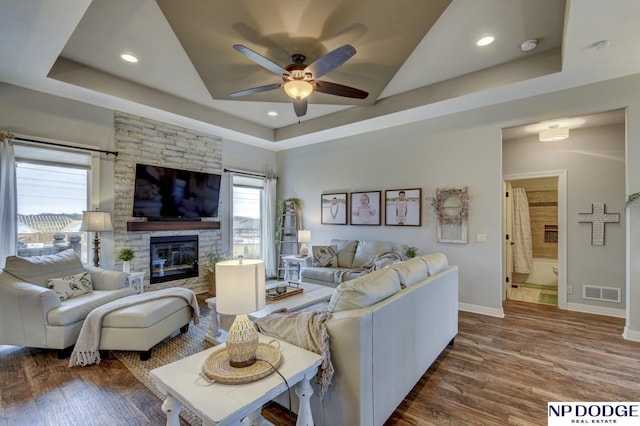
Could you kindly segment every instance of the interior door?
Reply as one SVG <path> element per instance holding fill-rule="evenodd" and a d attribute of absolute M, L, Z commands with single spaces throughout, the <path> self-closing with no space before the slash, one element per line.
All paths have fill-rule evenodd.
<path fill-rule="evenodd" d="M 512 249 L 513 245 L 512 238 L 512 227 L 513 213 L 511 197 L 512 186 L 509 181 L 504 181 L 503 184 L 503 240 L 503 263 L 504 267 L 503 276 L 503 301 L 510 296 L 512 279 L 513 263 Z"/>

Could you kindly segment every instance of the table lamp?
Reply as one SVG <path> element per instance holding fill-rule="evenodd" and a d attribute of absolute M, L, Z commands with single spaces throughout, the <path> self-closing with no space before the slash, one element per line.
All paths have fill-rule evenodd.
<path fill-rule="evenodd" d="M 311 235 L 310 230 L 299 230 L 298 233 L 298 240 L 301 244 L 300 248 L 299 253 L 300 256 L 305 257 L 308 255 L 308 249 L 307 242 L 308 244 L 311 240 Z"/>
<path fill-rule="evenodd" d="M 80 229 L 82 231 L 94 232 L 94 259 L 93 257 L 94 266 L 99 267 L 99 252 L 100 242 L 99 233 L 102 232 L 113 231 L 113 226 L 111 220 L 110 212 L 104 212 L 95 210 L 97 211 L 83 211 L 83 217 Z"/>
<path fill-rule="evenodd" d="M 258 344 L 258 334 L 255 328 L 248 318 L 247 314 L 262 309 L 265 305 L 266 300 L 265 285 L 265 265 L 263 260 L 251 259 L 244 259 L 240 255 L 237 260 L 233 260 L 218 262 L 215 267 L 216 281 L 216 302 L 217 310 L 220 314 L 237 315 L 227 334 L 226 343 L 226 349 L 230 358 L 230 366 L 238 368 L 247 367 L 255 363 Z"/>

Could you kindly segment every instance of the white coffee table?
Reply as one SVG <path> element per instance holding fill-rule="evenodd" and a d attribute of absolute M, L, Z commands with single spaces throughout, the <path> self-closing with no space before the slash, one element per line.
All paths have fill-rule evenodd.
<path fill-rule="evenodd" d="M 274 301 L 268 301 L 265 307 L 259 311 L 249 314 L 250 319 L 256 319 L 261 318 L 273 312 L 284 308 L 291 312 L 299 310 L 322 302 L 329 301 L 334 291 L 334 288 L 321 285 L 302 282 L 299 286 L 304 289 L 302 293 Z M 211 319 L 209 329 L 204 339 L 216 345 L 224 342 L 226 339 L 226 331 L 220 329 L 219 322 L 219 316 L 216 309 L 216 297 L 205 299 L 211 311 Z"/>
<path fill-rule="evenodd" d="M 167 418 L 167 426 L 180 426 L 179 413 L 182 406 L 186 406 L 195 414 L 203 420 L 203 425 L 222 425 L 253 424 L 270 425 L 260 414 L 262 406 L 286 390 L 287 386 L 279 375 L 275 373 L 252 383 L 238 385 L 208 384 L 200 375 L 204 362 L 211 353 L 225 346 L 217 346 L 158 368 L 151 370 L 150 374 L 160 391 L 167 396 L 161 407 Z M 310 381 L 316 374 L 322 360 L 321 356 L 279 340 L 282 360 L 278 370 L 292 387 L 297 384 L 295 392 L 298 396 L 300 405 L 296 425 L 314 426 L 310 405 L 310 399 L 313 392 Z M 263 335 L 259 335 L 260 342 L 267 343 L 276 339 Z"/>

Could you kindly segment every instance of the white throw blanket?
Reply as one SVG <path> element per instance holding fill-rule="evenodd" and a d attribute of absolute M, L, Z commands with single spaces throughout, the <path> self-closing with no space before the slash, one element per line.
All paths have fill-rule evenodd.
<path fill-rule="evenodd" d="M 129 296 L 105 304 L 92 310 L 86 318 L 81 329 L 69 362 L 69 367 L 78 366 L 84 366 L 100 362 L 99 346 L 100 344 L 102 324 L 105 315 L 120 309 L 152 300 L 169 297 L 180 297 L 186 300 L 188 304 L 192 307 L 192 320 L 194 324 L 198 324 L 199 314 L 199 306 L 195 293 L 189 289 L 174 287 L 146 293 Z"/>
<path fill-rule="evenodd" d="M 285 309 L 270 314 L 263 318 L 257 319 L 254 323 L 259 331 L 270 336 L 282 339 L 294 345 L 318 354 L 322 356 L 323 361 L 320 366 L 316 381 L 320 388 L 319 395 L 321 400 L 330 385 L 334 372 L 330 356 L 329 337 L 325 322 L 332 315 L 326 311 L 308 311 L 288 313 Z"/>

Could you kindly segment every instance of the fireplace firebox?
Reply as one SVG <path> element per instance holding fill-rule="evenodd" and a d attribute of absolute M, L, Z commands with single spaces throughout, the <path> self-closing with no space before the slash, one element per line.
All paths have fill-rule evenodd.
<path fill-rule="evenodd" d="M 198 235 L 188 235 L 186 236 L 150 237 L 150 282 L 151 284 L 199 276 L 198 267 Z"/>

